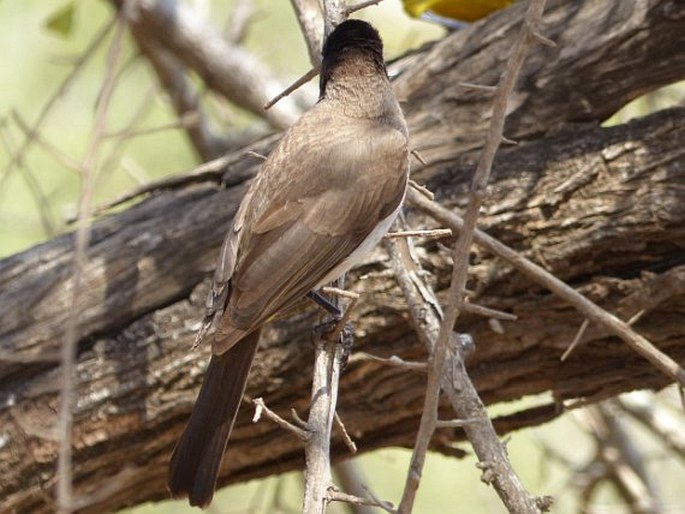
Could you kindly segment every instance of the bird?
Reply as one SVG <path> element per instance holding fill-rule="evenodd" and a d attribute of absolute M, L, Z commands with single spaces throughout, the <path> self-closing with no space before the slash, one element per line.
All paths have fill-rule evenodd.
<path fill-rule="evenodd" d="M 406 122 L 389 80 L 383 56 L 382 41 L 376 29 L 364 20 L 350 19 L 339 24 L 324 42 L 320 72 L 319 101 L 285 132 L 261 166 L 239 206 L 223 244 L 208 297 L 206 314 L 196 342 L 211 344 L 212 352 L 202 385 L 189 420 L 171 456 L 167 486 L 173 498 L 187 497 L 191 505 L 204 508 L 211 503 L 221 464 L 244 391 L 263 325 L 274 317 L 294 308 L 307 296 L 344 274 L 378 243 L 400 211 L 407 189 L 409 174 L 409 138 Z"/>
<path fill-rule="evenodd" d="M 405 10 L 410 16 L 418 18 L 428 11 L 443 18 L 447 18 L 470 23 L 478 20 L 487 16 L 493 12 L 507 7 L 512 4 L 516 0 L 403 0 L 403 5 Z"/>

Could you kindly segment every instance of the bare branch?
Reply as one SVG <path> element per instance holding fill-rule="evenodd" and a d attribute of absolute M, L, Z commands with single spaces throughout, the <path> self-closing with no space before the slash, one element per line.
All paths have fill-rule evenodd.
<path fill-rule="evenodd" d="M 340 430 L 343 437 L 343 441 L 350 451 L 353 454 L 357 453 L 357 448 L 356 444 L 352 439 L 349 434 L 344 424 L 336 411 L 335 416 L 335 421 L 336 425 Z"/>
<path fill-rule="evenodd" d="M 427 364 L 423 362 L 415 362 L 407 361 L 396 356 L 392 356 L 389 358 L 384 358 L 373 355 L 366 352 L 355 352 L 350 359 L 350 362 L 354 362 L 358 360 L 370 360 L 392 366 L 398 367 L 409 370 L 414 371 L 426 372 L 428 368 Z"/>
<path fill-rule="evenodd" d="M 263 104 L 283 88 L 257 58 L 242 48 L 231 44 L 224 40 L 216 28 L 209 26 L 188 6 L 181 3 L 156 0 L 141 0 L 134 3 L 127 16 L 132 32 L 139 38 L 152 38 L 167 49 L 187 66 L 197 72 L 208 86 L 236 104 L 265 119 L 278 128 L 287 128 L 300 116 L 300 110 L 293 101 L 280 102 L 278 108 L 264 111 Z M 111 0 L 120 9 L 123 0 Z"/>
<path fill-rule="evenodd" d="M 323 0 L 324 26 L 324 33 L 325 37 L 328 37 L 335 27 L 344 21 L 348 15 L 348 11 L 345 0 Z"/>
<path fill-rule="evenodd" d="M 254 3 L 250 0 L 239 0 L 234 2 L 228 26 L 225 32 L 228 40 L 237 45 L 242 43 L 246 37 L 247 29 L 250 23 L 255 17 L 257 13 Z"/>
<path fill-rule="evenodd" d="M 319 66 L 316 66 L 308 71 L 289 86 L 277 95 L 270 100 L 264 105 L 264 109 L 267 110 L 269 109 L 278 102 L 285 97 L 289 95 L 300 87 L 305 84 L 318 75 L 319 71 Z"/>
<path fill-rule="evenodd" d="M 654 396 L 646 393 L 640 393 L 639 398 L 634 395 L 625 395 L 617 400 L 618 406 L 650 431 L 665 445 L 679 456 L 685 462 L 685 423 L 681 417 L 674 416 L 674 412 L 654 400 Z"/>
<path fill-rule="evenodd" d="M 189 81 L 183 65 L 177 58 L 147 34 L 140 31 L 133 31 L 133 35 L 140 49 L 145 55 L 155 71 L 162 87 L 167 93 L 173 107 L 180 120 L 191 114 L 194 122 L 182 125 L 194 147 L 203 162 L 219 157 L 225 151 L 228 145 L 213 134 L 208 121 L 201 108 L 199 98 L 199 93 L 193 84 Z"/>
<path fill-rule="evenodd" d="M 30 168 L 24 164 L 21 176 L 26 184 L 40 213 L 40 219 L 44 230 L 47 235 L 52 236 L 56 235 L 56 225 L 48 200 L 43 191 L 42 185 Z M 0 138 L 10 155 L 14 154 L 16 150 L 14 142 L 10 140 L 10 134 L 5 123 L 0 126 Z M 17 114 L 16 119 L 19 126 L 23 131 L 25 127 Z M 4 176 L 8 178 L 9 172 Z"/>
<path fill-rule="evenodd" d="M 73 410 L 75 403 L 76 373 L 75 361 L 77 344 L 81 337 L 77 305 L 79 298 L 83 291 L 83 271 L 88 260 L 87 251 L 90 239 L 90 222 L 92 206 L 92 199 L 96 175 L 96 160 L 99 147 L 106 133 L 107 114 L 114 89 L 117 65 L 121 52 L 125 23 L 123 17 L 117 17 L 115 34 L 107 56 L 107 65 L 95 115 L 93 133 L 84 159 L 80 167 L 83 171 L 83 180 L 79 199 L 78 222 L 75 238 L 75 246 L 72 273 L 73 277 L 73 286 L 64 340 L 62 346 L 62 380 L 58 426 L 59 440 L 57 504 L 59 513 L 71 514 L 75 507 L 72 489 L 72 436 Z"/>
<path fill-rule="evenodd" d="M 578 344 L 582 338 L 586 331 L 589 325 L 589 321 L 586 317 L 583 321 L 570 345 L 560 358 L 561 362 L 565 361 Z"/>
<path fill-rule="evenodd" d="M 379 501 L 375 499 L 369 499 L 363 498 L 342 492 L 331 486 L 328 491 L 327 501 L 336 501 L 343 502 L 355 505 L 371 506 L 379 508 L 393 514 L 396 512 L 393 507 L 392 503 L 388 502 Z"/>
<path fill-rule="evenodd" d="M 287 431 L 291 432 L 304 442 L 308 441 L 310 437 L 310 433 L 306 430 L 294 425 L 278 415 L 267 407 L 262 398 L 257 398 L 252 400 L 252 402 L 255 406 L 255 411 L 252 420 L 255 424 L 260 419 L 262 414 L 264 414 L 282 428 Z"/>
<path fill-rule="evenodd" d="M 421 229 L 419 230 L 414 230 L 395 232 L 389 232 L 383 237 L 387 238 L 410 237 L 435 238 L 451 237 L 453 232 L 449 229 Z"/>
<path fill-rule="evenodd" d="M 594 461 L 586 467 L 590 468 L 596 462 L 600 462 L 603 473 L 590 483 L 583 494 L 589 499 L 599 478 L 609 480 L 615 484 L 620 494 L 628 505 L 636 512 L 654 513 L 662 511 L 661 501 L 647 472 L 643 457 L 636 447 L 609 403 L 605 402 L 576 413 L 576 417 L 582 421 L 588 428 L 597 442 L 597 452 Z"/>
<path fill-rule="evenodd" d="M 361 2 L 360 2 L 351 6 L 348 6 L 346 11 L 348 15 L 371 6 L 379 4 L 383 0 L 366 0 Z"/>
<path fill-rule="evenodd" d="M 501 311 L 500 311 L 476 304 L 468 302 L 464 302 L 459 307 L 460 310 L 467 312 L 494 319 L 508 321 L 515 321 L 519 318 L 516 315 Z"/>
<path fill-rule="evenodd" d="M 648 360 L 658 369 L 671 379 L 685 386 L 685 370 L 667 355 L 662 352 L 644 337 L 636 333 L 629 323 L 625 322 L 598 306 L 547 271 L 507 246 L 481 231 L 476 230 L 474 236 L 476 244 L 501 257 L 536 283 L 540 284 L 571 305 L 588 319 L 601 325 L 611 333 L 620 338 L 634 350 Z M 410 190 L 407 195 L 410 202 L 455 231 L 460 231 L 464 222 L 458 215 Z"/>
<path fill-rule="evenodd" d="M 327 491 L 332 482 L 330 463 L 330 439 L 337 401 L 338 387 L 343 351 L 343 345 L 336 341 L 332 343 L 325 338 L 317 338 L 315 352 L 314 373 L 310 411 L 307 423 L 311 436 L 305 447 L 306 470 L 305 475 L 305 488 L 303 504 L 303 514 L 323 514 L 325 510 Z"/>
<path fill-rule="evenodd" d="M 323 46 L 324 36 L 324 22 L 321 4 L 319 0 L 291 0 L 292 5 L 307 47 L 311 64 L 316 70 L 320 66 L 322 57 L 321 52 Z"/>
<path fill-rule="evenodd" d="M 369 493 L 365 485 L 367 481 L 362 469 L 355 461 L 348 459 L 336 463 L 333 471 L 336 479 L 336 483 L 340 484 L 342 491 L 359 498 L 363 498 L 369 496 L 373 499 L 381 503 L 374 494 Z M 351 508 L 350 514 L 377 514 L 378 510 L 372 506 L 358 505 L 358 504 Z"/>

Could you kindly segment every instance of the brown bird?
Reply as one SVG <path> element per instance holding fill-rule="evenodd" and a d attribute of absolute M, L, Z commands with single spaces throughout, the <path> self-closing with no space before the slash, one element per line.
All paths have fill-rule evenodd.
<path fill-rule="evenodd" d="M 171 458 L 168 487 L 174 497 L 188 496 L 191 505 L 204 507 L 211 503 L 222 459 L 244 390 L 262 327 L 270 318 L 295 306 L 306 295 L 339 277 L 361 259 L 383 236 L 398 213 L 406 191 L 409 169 L 407 126 L 390 84 L 382 53 L 382 42 L 375 28 L 359 19 L 341 23 L 331 34 L 324 45 L 320 79 L 320 101 L 286 132 L 263 164 L 240 205 L 222 249 L 208 301 L 208 311 L 199 339 L 211 342 L 213 353 L 194 410 Z"/>

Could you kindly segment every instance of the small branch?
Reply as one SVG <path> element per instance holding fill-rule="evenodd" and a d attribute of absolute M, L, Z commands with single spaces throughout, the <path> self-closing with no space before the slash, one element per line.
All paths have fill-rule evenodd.
<path fill-rule="evenodd" d="M 411 237 L 432 238 L 436 238 L 451 237 L 452 233 L 451 229 L 426 229 L 422 230 L 415 230 L 396 232 L 389 232 L 385 234 L 385 238 Z"/>
<path fill-rule="evenodd" d="M 252 402 L 255 406 L 255 412 L 251 421 L 254 423 L 258 422 L 262 414 L 263 414 L 285 430 L 291 432 L 301 440 L 305 442 L 309 440 L 311 434 L 306 430 L 292 424 L 268 408 L 261 397 L 252 400 Z"/>
<path fill-rule="evenodd" d="M 335 414 L 335 419 L 336 425 L 340 430 L 343 437 L 343 441 L 348 448 L 352 454 L 356 454 L 358 450 L 356 444 L 352 439 L 349 434 L 345 426 L 336 411 Z"/>
<path fill-rule="evenodd" d="M 34 141 L 33 135 L 37 134 L 54 106 L 57 102 L 68 90 L 74 80 L 94 54 L 112 30 L 116 23 L 116 18 L 112 17 L 95 36 L 86 49 L 80 55 L 71 70 L 54 93 L 42 108 L 30 131 L 30 137 L 25 138 L 17 150 L 13 153 L 0 178 L 0 191 L 5 190 L 5 182 L 8 178 L 12 169 L 23 161 L 23 157 Z"/>
<path fill-rule="evenodd" d="M 330 286 L 324 286 L 321 290 L 323 293 L 337 296 L 341 298 L 346 298 L 352 300 L 357 300 L 361 297 L 357 292 L 351 291 Z"/>
<path fill-rule="evenodd" d="M 685 424 L 682 415 L 678 418 L 671 409 L 666 408 L 658 403 L 654 395 L 642 392 L 639 397 L 633 395 L 625 395 L 617 400 L 617 404 L 624 411 L 655 435 L 657 439 L 673 451 L 685 462 Z"/>
<path fill-rule="evenodd" d="M 433 201 L 435 197 L 434 193 L 429 190 L 429 189 L 425 187 L 420 185 L 413 180 L 409 179 L 409 186 L 424 196 L 429 200 Z"/>
<path fill-rule="evenodd" d="M 600 307 L 544 269 L 482 231 L 475 230 L 474 241 L 483 248 L 504 259 L 536 283 L 543 286 L 575 308 L 590 321 L 597 323 L 622 340 L 630 347 L 649 361 L 664 374 L 680 384 L 685 386 L 685 370 L 667 355 L 660 351 L 648 340 L 634 331 L 630 325 Z M 408 201 L 457 233 L 462 229 L 464 222 L 458 215 L 434 202 L 429 201 L 411 189 L 408 193 Z"/>
<path fill-rule="evenodd" d="M 332 482 L 330 459 L 330 443 L 332 426 L 336 410 L 339 380 L 344 356 L 343 333 L 339 330 L 344 326 L 344 321 L 342 326 L 339 322 L 334 333 L 335 337 L 322 335 L 316 338 L 314 366 L 310 409 L 307 425 L 311 437 L 305 446 L 305 487 L 303 503 L 303 514 L 324 514 L 328 496 L 328 489 Z M 344 290 L 344 276 L 338 280 L 337 287 Z M 336 302 L 340 298 L 336 296 Z"/>
<path fill-rule="evenodd" d="M 436 428 L 461 428 L 469 424 L 473 423 L 477 423 L 480 421 L 476 419 L 468 420 L 455 419 L 453 420 L 436 420 Z"/>
<path fill-rule="evenodd" d="M 464 302 L 458 307 L 461 311 L 470 313 L 489 318 L 506 321 L 515 321 L 519 318 L 516 315 L 468 302 Z"/>
<path fill-rule="evenodd" d="M 229 23 L 225 31 L 227 40 L 237 45 L 243 43 L 245 39 L 248 27 L 257 13 L 254 3 L 250 0 L 239 0 L 233 3 L 232 10 Z"/>
<path fill-rule="evenodd" d="M 117 64 L 121 51 L 125 25 L 123 17 L 118 16 L 113 40 L 107 55 L 107 64 L 96 110 L 93 131 L 86 154 L 79 168 L 83 170 L 83 180 L 80 190 L 77 229 L 74 237 L 75 246 L 72 273 L 73 284 L 69 302 L 69 315 L 66 321 L 65 337 L 62 346 L 62 379 L 58 425 L 59 440 L 57 502 L 59 513 L 71 513 L 75 507 L 72 486 L 72 429 L 77 379 L 76 374 L 76 348 L 81 337 L 79 322 L 78 300 L 83 292 L 83 277 L 88 258 L 87 253 L 90 240 L 90 224 L 93 194 L 95 183 L 97 153 L 106 133 L 107 115 L 115 83 Z"/>
<path fill-rule="evenodd" d="M 411 150 L 410 154 L 416 158 L 419 162 L 421 164 L 426 167 L 428 164 L 427 162 L 419 152 L 419 151 L 415 148 Z M 410 181 L 414 184 L 417 184 L 413 181 Z"/>
<path fill-rule="evenodd" d="M 29 190 L 39 211 L 41 223 L 45 232 L 49 236 L 53 238 L 57 231 L 54 217 L 48 199 L 43 190 L 43 187 L 33 171 L 24 163 L 23 168 L 24 173 L 20 175 L 23 179 Z M 15 147 L 10 138 L 10 133 L 4 122 L 0 128 L 0 138 L 10 156 L 15 152 Z M 18 124 L 19 116 L 15 115 L 18 125 L 23 129 L 22 125 Z M 0 191 L 0 203 L 2 203 L 2 191 Z M 39 137 L 37 133 L 35 137 Z"/>
<path fill-rule="evenodd" d="M 365 485 L 366 479 L 360 466 L 353 459 L 349 459 L 337 462 L 333 470 L 336 483 L 340 485 L 340 489 L 353 496 L 361 498 L 368 496 L 373 500 L 377 500 L 376 496 L 368 492 Z M 377 514 L 378 510 L 374 506 L 369 506 L 356 504 L 348 509 L 348 514 Z M 333 490 L 338 490 L 334 485 Z M 334 501 L 331 497 L 328 501 Z M 377 501 L 378 505 L 382 502 Z"/>
<path fill-rule="evenodd" d="M 589 325 L 589 321 L 586 317 L 581 325 L 574 338 L 569 346 L 559 359 L 564 362 L 572 352 L 578 344 L 582 338 L 586 331 Z"/>
<path fill-rule="evenodd" d="M 497 86 L 492 86 L 463 82 L 458 83 L 458 87 L 459 86 L 466 89 L 470 89 L 487 93 L 494 95 L 497 91 Z"/>
<path fill-rule="evenodd" d="M 348 494 L 340 491 L 333 487 L 329 487 L 327 501 L 332 502 L 334 501 L 343 502 L 355 505 L 360 505 L 377 507 L 390 513 L 395 514 L 394 506 L 391 502 L 381 501 L 374 499 L 361 498 L 361 497 Z"/>
<path fill-rule="evenodd" d="M 230 173 L 230 165 L 248 157 L 264 161 L 266 157 L 252 150 L 246 150 L 237 155 L 231 154 L 206 162 L 187 172 L 146 183 L 98 207 L 93 213 L 99 214 L 143 195 L 155 192 L 178 189 L 199 183 L 223 183 L 227 185 L 234 185 L 250 179 L 255 175 L 257 168 L 242 169 L 234 173 Z"/>
<path fill-rule="evenodd" d="M 389 358 L 383 358 L 364 352 L 355 352 L 355 353 L 350 360 L 352 362 L 364 360 L 372 360 L 372 361 L 412 371 L 426 372 L 428 368 L 427 362 L 413 362 L 404 360 L 397 356 L 392 356 Z"/>
<path fill-rule="evenodd" d="M 19 113 L 14 110 L 11 111 L 12 118 L 20 129 L 24 134 L 27 140 L 32 139 L 50 154 L 54 157 L 56 161 L 60 163 L 67 168 L 72 170 L 81 175 L 82 171 L 80 167 L 81 163 L 76 160 L 45 139 L 40 133 L 30 128 Z"/>
<path fill-rule="evenodd" d="M 289 86 L 280 93 L 274 97 L 263 106 L 265 110 L 269 109 L 282 99 L 292 93 L 300 87 L 308 82 L 312 79 L 317 76 L 320 70 L 318 66 L 311 69 L 299 78 Z"/>
<path fill-rule="evenodd" d="M 371 6 L 379 4 L 383 0 L 366 0 L 346 8 L 346 12 L 348 16 L 353 13 Z"/>
<path fill-rule="evenodd" d="M 587 426 L 596 440 L 597 450 L 595 461 L 603 464 L 604 472 L 600 479 L 606 479 L 614 483 L 620 494 L 634 512 L 661 512 L 661 502 L 647 472 L 643 457 L 634 445 L 631 438 L 626 432 L 615 412 L 611 412 L 610 404 L 606 402 L 588 408 L 578 414 L 579 419 Z M 589 499 L 598 480 L 591 482 L 592 486 L 587 488 L 585 495 Z"/>

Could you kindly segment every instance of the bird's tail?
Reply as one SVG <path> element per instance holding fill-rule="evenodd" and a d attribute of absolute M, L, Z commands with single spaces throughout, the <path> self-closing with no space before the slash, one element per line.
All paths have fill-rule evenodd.
<path fill-rule="evenodd" d="M 188 423 L 172 455 L 169 468 L 168 487 L 172 496 L 176 498 L 188 496 L 191 505 L 205 507 L 211 502 L 216 484 L 223 455 L 243 396 L 248 375 L 259 340 L 260 330 L 258 329 L 246 336 L 221 355 L 212 356 L 197 400 Z"/>

